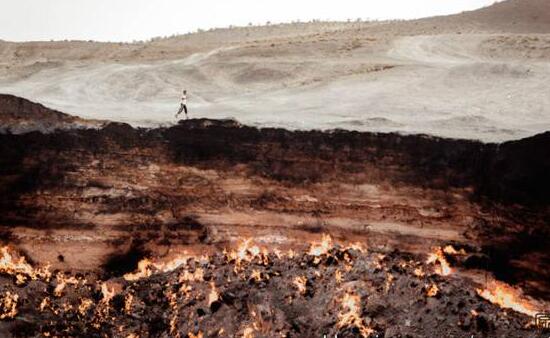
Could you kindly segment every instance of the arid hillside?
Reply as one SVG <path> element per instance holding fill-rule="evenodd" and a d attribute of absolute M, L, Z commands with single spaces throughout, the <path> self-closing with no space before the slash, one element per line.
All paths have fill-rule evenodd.
<path fill-rule="evenodd" d="M 487 28 L 505 32 L 518 33 L 549 33 L 550 29 L 550 3 L 545 0 L 511 0 L 497 3 L 490 7 L 469 13 L 464 14 L 463 17 L 467 20 L 477 21 L 485 23 Z"/>
<path fill-rule="evenodd" d="M 19 134 L 34 131 L 39 131 L 45 133 L 52 132 L 58 129 L 93 128 L 100 128 L 105 122 L 92 120 L 86 120 L 47 108 L 42 105 L 31 102 L 25 99 L 9 95 L 0 94 L 0 133 Z"/>
<path fill-rule="evenodd" d="M 321 22 L 221 29 L 139 43 L 58 42 L 0 43 L 0 91 L 31 99 L 59 110 L 87 118 L 112 120 L 148 127 L 173 124 L 181 90 L 186 87 L 190 94 L 190 109 L 192 117 L 233 118 L 250 125 L 296 129 L 342 129 L 377 132 L 424 133 L 439 136 L 497 142 L 531 136 L 550 129 L 550 99 L 545 88 L 549 78 L 550 46 L 547 2 L 535 0 L 508 0 L 474 12 L 410 21 L 330 23 Z"/>

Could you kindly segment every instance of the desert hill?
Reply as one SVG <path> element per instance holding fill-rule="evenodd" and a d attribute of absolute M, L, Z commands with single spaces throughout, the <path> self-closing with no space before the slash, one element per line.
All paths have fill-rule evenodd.
<path fill-rule="evenodd" d="M 362 22 L 319 22 L 219 29 L 137 43 L 104 43 L 75 41 L 14 43 L 0 41 L 0 92 L 21 96 L 62 111 L 73 112 L 82 118 L 115 120 L 138 126 L 173 125 L 181 88 L 187 88 L 190 93 L 190 110 L 193 117 L 234 118 L 246 124 L 293 129 L 333 129 L 430 134 L 439 136 L 497 142 L 527 137 L 550 129 L 550 101 L 546 87 L 550 73 L 550 27 L 548 2 L 539 0 L 508 0 L 479 10 L 452 15 L 408 21 Z"/>
<path fill-rule="evenodd" d="M 100 121 L 96 121 L 86 120 L 57 111 L 48 108 L 40 104 L 35 103 L 28 100 L 10 95 L 0 94 L 0 132 L 18 134 L 33 131 L 40 131 L 46 133 L 51 132 L 57 129 L 66 129 L 84 127 L 98 127 L 104 124 Z"/>
<path fill-rule="evenodd" d="M 466 19 L 483 23 L 488 27 L 492 27 L 495 30 L 506 32 L 523 33 L 550 33 L 550 2 L 543 0 L 509 0 L 497 3 L 489 7 L 461 15 Z"/>

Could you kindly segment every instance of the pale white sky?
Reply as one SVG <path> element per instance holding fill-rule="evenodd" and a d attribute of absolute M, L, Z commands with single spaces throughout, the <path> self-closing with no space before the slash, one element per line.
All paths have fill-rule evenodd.
<path fill-rule="evenodd" d="M 298 20 L 307 21 L 312 19 L 345 20 L 349 18 L 378 19 L 406 19 L 453 13 L 474 9 L 492 4 L 496 0 L 301 0 L 115 0 L 1 0 L 0 13 L 0 39 L 13 41 L 78 39 L 82 40 L 115 41 L 131 41 L 194 31 L 198 28 L 226 27 L 230 25 L 246 25 L 250 22 L 257 24 L 269 21 L 274 23 Z"/>

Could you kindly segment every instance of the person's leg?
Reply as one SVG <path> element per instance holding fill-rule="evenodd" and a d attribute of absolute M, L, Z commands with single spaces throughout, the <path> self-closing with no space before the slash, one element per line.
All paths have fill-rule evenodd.
<path fill-rule="evenodd" d="M 186 105 L 183 105 L 183 108 L 185 112 L 186 118 L 187 120 L 188 116 L 188 110 Z"/>
<path fill-rule="evenodd" d="M 175 116 L 176 118 L 181 114 L 184 109 L 184 105 L 182 104 L 181 104 L 179 109 L 176 115 Z"/>

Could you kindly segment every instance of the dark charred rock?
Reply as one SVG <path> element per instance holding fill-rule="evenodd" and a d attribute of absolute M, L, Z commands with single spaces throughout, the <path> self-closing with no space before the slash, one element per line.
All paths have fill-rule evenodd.
<path fill-rule="evenodd" d="M 230 292 L 224 292 L 221 297 L 222 301 L 226 304 L 228 305 L 232 305 L 234 302 L 237 296 L 234 293 Z"/>
<path fill-rule="evenodd" d="M 133 241 L 128 250 L 121 253 L 113 255 L 104 263 L 103 268 L 107 275 L 114 276 L 121 276 L 126 273 L 134 271 L 137 269 L 138 262 L 151 254 L 151 253 L 144 248 L 143 242 L 137 241 Z"/>
<path fill-rule="evenodd" d="M 480 315 L 476 317 L 476 330 L 486 334 L 487 333 L 491 330 L 491 325 L 484 315 Z"/>
<path fill-rule="evenodd" d="M 473 254 L 467 256 L 462 263 L 462 264 L 465 268 L 472 269 L 483 269 L 487 270 L 489 269 L 491 264 L 490 257 L 486 255 L 482 254 Z"/>
<path fill-rule="evenodd" d="M 214 301 L 210 306 L 210 309 L 211 313 L 214 313 L 218 311 L 222 305 L 222 302 L 218 301 Z"/>
<path fill-rule="evenodd" d="M 550 203 L 550 175 L 547 174 L 550 170 L 550 131 L 526 139 L 504 143 L 495 149 L 486 167 L 484 181 L 480 183 L 479 191 L 493 198 L 506 201 L 547 207 Z"/>
<path fill-rule="evenodd" d="M 524 337 L 529 331 L 522 325 L 529 319 L 522 315 L 510 312 L 503 316 L 500 309 L 467 292 L 475 286 L 459 278 L 437 280 L 442 289 L 449 289 L 441 299 L 430 298 L 425 303 L 414 300 L 427 297 L 421 288 L 411 290 L 408 286 L 412 280 L 422 284 L 429 283 L 428 277 L 414 276 L 412 265 L 405 273 L 396 275 L 390 286 L 379 291 L 370 275 L 360 274 L 367 282 L 357 282 L 358 267 L 377 259 L 378 253 L 358 254 L 354 260 L 347 262 L 351 267 L 343 276 L 345 284 L 338 284 L 331 273 L 315 273 L 336 268 L 342 269 L 345 263 L 337 263 L 336 267 L 323 264 L 307 268 L 306 272 L 295 263 L 305 259 L 303 253 L 292 259 L 278 259 L 273 255 L 273 266 L 283 270 L 283 274 L 271 277 L 272 281 L 263 286 L 248 283 L 248 276 L 257 269 L 266 277 L 273 268 L 254 261 L 240 263 L 238 273 L 233 264 L 203 265 L 210 275 L 225 276 L 217 286 L 221 297 L 208 305 L 207 296 L 211 290 L 212 280 L 191 280 L 186 282 L 190 288 L 182 292 L 179 276 L 197 267 L 185 265 L 172 272 L 160 273 L 132 282 L 110 281 L 119 283 L 120 287 L 110 298 L 93 288 L 67 285 L 61 295 L 52 296 L 53 289 L 43 293 L 37 292 L 45 282 L 40 280 L 16 288 L 5 283 L 1 285 L 0 296 L 6 288 L 19 295 L 19 314 L 12 322 L 0 321 L 0 329 L 7 329 L 21 337 L 30 337 L 44 334 L 95 337 L 119 335 L 126 336 L 137 332 L 153 337 L 163 337 L 178 332 L 183 336 L 190 334 L 214 335 L 222 330 L 229 336 L 241 336 L 245 330 L 259 337 L 285 336 L 298 337 L 336 336 L 357 337 L 367 330 L 379 336 L 401 337 L 460 336 L 473 330 L 489 336 Z M 310 295 L 303 295 L 291 286 L 294 278 L 305 274 L 318 276 L 306 285 L 315 291 Z M 347 311 L 344 293 L 356 295 L 352 320 L 343 320 Z M 393 266 L 419 257 L 405 257 L 395 253 L 385 262 Z M 87 309 L 79 309 L 78 304 L 85 299 L 94 300 Z M 27 322 L 31 324 L 26 330 L 14 331 Z M 45 298 L 49 299 L 42 311 L 40 306 Z M 475 317 L 468 313 L 473 309 L 479 312 Z M 460 304 L 461 312 L 450 311 Z M 217 261 L 222 255 L 215 255 L 210 261 Z"/>

